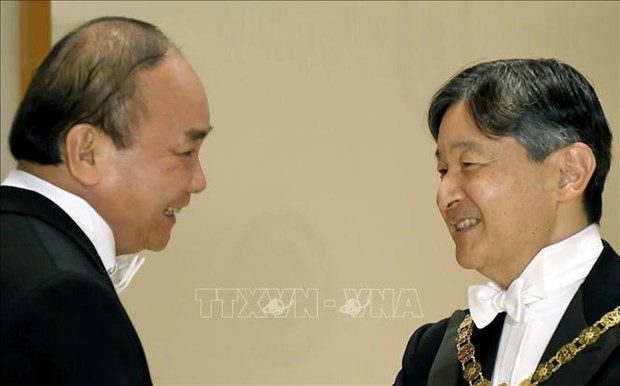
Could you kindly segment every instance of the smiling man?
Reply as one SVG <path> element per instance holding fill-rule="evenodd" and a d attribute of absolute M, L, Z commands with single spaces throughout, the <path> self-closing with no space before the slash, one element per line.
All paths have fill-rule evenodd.
<path fill-rule="evenodd" d="M 600 237 L 598 226 L 602 212 L 602 192 L 611 161 L 611 132 L 595 92 L 584 76 L 568 65 L 555 60 L 502 60 L 479 64 L 457 74 L 434 95 L 429 111 L 429 126 L 437 145 L 437 167 L 440 179 L 437 195 L 437 206 L 455 243 L 456 259 L 462 267 L 476 270 L 491 280 L 488 284 L 470 287 L 468 292 L 469 310 L 455 312 L 450 318 L 420 327 L 409 340 L 395 386 L 506 385 L 584 385 L 611 386 L 620 384 L 620 271 L 620 256 Z"/>
<path fill-rule="evenodd" d="M 169 39 L 156 26 L 134 19 L 111 17 L 91 21 L 74 30 L 57 43 L 36 72 L 15 117 L 10 135 L 10 147 L 18 165 L 1 186 L 1 372 L 4 385 L 151 385 L 148 367 L 139 339 L 117 295 L 128 283 L 143 261 L 136 253 L 145 249 L 159 251 L 167 245 L 178 213 L 189 204 L 191 195 L 205 190 L 206 182 L 198 155 L 202 142 L 211 129 L 207 99 L 199 78 Z"/>

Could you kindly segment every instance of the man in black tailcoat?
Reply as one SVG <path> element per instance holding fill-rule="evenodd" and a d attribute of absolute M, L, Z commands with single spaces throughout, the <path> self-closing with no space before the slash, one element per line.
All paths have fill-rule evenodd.
<path fill-rule="evenodd" d="M 130 386 L 152 385 L 145 356 L 138 337 L 117 295 L 124 288 L 143 261 L 136 253 L 143 250 L 161 250 L 167 245 L 178 212 L 189 203 L 191 194 L 205 190 L 206 182 L 198 157 L 200 146 L 210 129 L 208 103 L 200 80 L 175 46 L 156 26 L 137 20 L 119 17 L 107 17 L 90 21 L 71 32 L 56 44 L 36 72 L 15 116 L 9 140 L 11 152 L 17 161 L 17 168 L 9 174 L 0 188 L 1 360 L 1 377 L 3 385 L 47 385 Z"/>
<path fill-rule="evenodd" d="M 567 64 L 551 59 L 514 59 L 482 63 L 462 71 L 447 82 L 433 97 L 429 111 L 429 126 L 437 145 L 437 167 L 440 178 L 436 202 L 455 244 L 457 262 L 465 268 L 475 269 L 491 280 L 488 284 L 469 287 L 468 293 L 469 308 L 437 323 L 422 326 L 412 336 L 405 351 L 401 369 L 395 381 L 396 386 L 510 385 L 605 386 L 620 385 L 620 257 L 599 235 L 603 188 L 611 161 L 611 133 L 595 91 L 583 75 Z"/>

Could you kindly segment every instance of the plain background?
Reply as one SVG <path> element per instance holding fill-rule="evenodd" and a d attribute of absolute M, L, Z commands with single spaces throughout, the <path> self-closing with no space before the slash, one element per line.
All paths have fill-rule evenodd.
<path fill-rule="evenodd" d="M 122 297 L 145 346 L 156 385 L 273 384 L 392 384 L 408 338 L 419 325 L 446 317 L 456 308 L 466 307 L 466 286 L 485 281 L 477 273 L 464 271 L 454 262 L 452 242 L 434 205 L 437 181 L 433 142 L 425 125 L 427 103 L 435 91 L 456 71 L 481 61 L 515 57 L 554 57 L 570 63 L 589 78 L 597 90 L 614 134 L 614 162 L 606 187 L 602 233 L 616 248 L 620 247 L 619 153 L 620 59 L 620 5 L 616 2 L 320 2 L 282 3 L 256 2 L 68 2 L 52 3 L 52 21 L 54 41 L 85 20 L 104 15 L 133 16 L 159 25 L 181 48 L 201 78 L 209 95 L 214 129 L 200 154 L 208 181 L 208 189 L 180 214 L 169 247 L 162 253 L 146 252 L 147 262 Z M 198 288 L 313 288 L 319 295 L 318 318 L 204 318 L 195 296 Z M 2 111 L 2 178 L 14 165 L 5 142 L 18 101 L 18 3 L 2 1 Z M 422 317 L 374 317 L 368 312 L 358 319 L 338 312 L 348 289 L 416 289 Z M 328 298 L 336 301 L 336 308 L 323 307 Z"/>

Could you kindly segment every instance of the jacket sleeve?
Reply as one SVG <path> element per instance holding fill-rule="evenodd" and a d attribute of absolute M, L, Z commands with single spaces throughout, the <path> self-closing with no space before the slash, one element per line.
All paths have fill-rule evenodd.
<path fill-rule="evenodd" d="M 2 377 L 4 385 L 95 385 L 151 385 L 143 351 L 134 329 L 115 292 L 109 285 L 81 274 L 71 273 L 61 273 L 29 293 L 9 311 L 12 315 L 3 322 L 9 324 L 2 327 Z"/>

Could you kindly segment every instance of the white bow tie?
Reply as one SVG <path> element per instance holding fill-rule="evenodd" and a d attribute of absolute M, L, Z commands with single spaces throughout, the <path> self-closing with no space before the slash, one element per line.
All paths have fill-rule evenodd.
<path fill-rule="evenodd" d="M 505 311 L 515 322 L 522 322 L 527 317 L 527 305 L 541 298 L 528 293 L 529 287 L 527 287 L 524 279 L 518 278 L 509 286 L 507 290 L 504 290 L 494 283 L 490 282 L 486 285 L 473 285 L 468 288 L 468 300 L 471 317 L 478 328 L 484 328 L 494 320 L 498 313 Z"/>
<path fill-rule="evenodd" d="M 131 280 L 143 264 L 145 259 L 138 255 L 124 255 L 116 258 L 116 264 L 112 270 L 108 272 L 110 278 L 117 293 L 119 293 L 125 289 L 129 284 Z"/>

